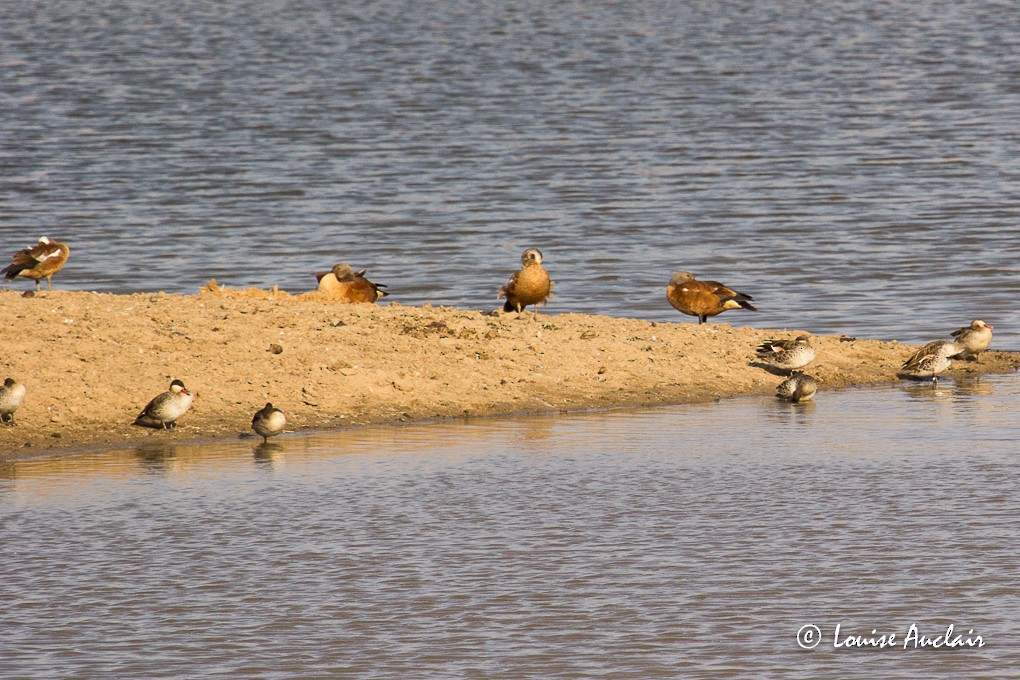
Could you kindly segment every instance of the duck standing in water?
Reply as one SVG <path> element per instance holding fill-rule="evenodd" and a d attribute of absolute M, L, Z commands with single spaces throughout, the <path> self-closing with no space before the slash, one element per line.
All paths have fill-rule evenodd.
<path fill-rule="evenodd" d="M 523 253 L 521 257 L 522 268 L 511 276 L 507 282 L 499 289 L 497 298 L 507 298 L 502 311 L 507 312 L 516 311 L 519 317 L 525 308 L 530 305 L 534 307 L 534 315 L 533 319 L 537 319 L 537 307 L 546 304 L 552 297 L 552 289 L 554 282 L 550 280 L 548 273 L 542 266 L 543 256 L 540 250 L 536 248 L 528 248 Z"/>
<path fill-rule="evenodd" d="M 667 287 L 667 299 L 674 308 L 685 314 L 698 317 L 700 325 L 706 323 L 708 317 L 714 316 L 731 309 L 743 309 L 758 311 L 752 304 L 753 298 L 749 295 L 737 292 L 715 281 L 697 281 L 692 273 L 680 271 L 673 275 Z"/>
<path fill-rule="evenodd" d="M 988 348 L 992 339 L 993 326 L 980 320 L 973 320 L 970 326 L 959 329 L 950 334 L 955 338 L 955 342 L 963 347 L 963 351 L 951 358 L 968 359 L 972 357 L 977 361 L 977 356 Z"/>
<path fill-rule="evenodd" d="M 756 355 L 762 362 L 766 363 L 779 370 L 791 371 L 807 366 L 815 357 L 815 349 L 811 346 L 809 336 L 801 335 L 793 340 L 773 341 L 767 341 L 756 347 Z"/>
<path fill-rule="evenodd" d="M 790 377 L 779 384 L 776 389 L 777 398 L 785 399 L 795 403 L 810 401 L 817 391 L 817 381 L 811 376 L 799 371 L 794 371 Z"/>
<path fill-rule="evenodd" d="M 138 415 L 133 424 L 145 427 L 161 428 L 167 430 L 176 428 L 176 421 L 192 406 L 193 396 L 185 387 L 182 381 L 176 379 L 171 382 L 169 389 L 153 398 Z"/>
<path fill-rule="evenodd" d="M 366 269 L 355 272 L 349 264 L 339 263 L 329 272 L 315 274 L 318 281 L 318 290 L 329 294 L 349 303 L 376 303 L 378 299 L 388 294 L 383 289 L 387 285 L 374 283 L 365 278 Z"/>
<path fill-rule="evenodd" d="M 52 290 L 51 276 L 58 272 L 66 264 L 69 254 L 69 246 L 53 241 L 43 235 L 36 245 L 20 250 L 12 257 L 11 264 L 2 270 L 4 277 L 9 280 L 21 276 L 35 280 L 37 292 L 40 288 L 40 279 L 46 278 L 49 290 Z"/>
<path fill-rule="evenodd" d="M 12 378 L 8 377 L 0 388 L 0 422 L 13 425 L 14 421 L 14 413 L 20 406 L 24 398 L 26 391 L 26 387 L 16 381 Z"/>
<path fill-rule="evenodd" d="M 937 375 L 949 369 L 951 365 L 951 357 L 955 356 L 963 350 L 962 346 L 954 342 L 943 340 L 938 340 L 927 344 L 909 357 L 902 366 L 901 372 L 909 377 L 922 378 L 932 378 L 932 388 L 937 387 Z"/>
<path fill-rule="evenodd" d="M 282 433 L 286 424 L 286 417 L 282 410 L 274 407 L 272 403 L 267 403 L 264 407 L 255 413 L 251 423 L 251 428 L 259 435 L 263 437 L 263 443 L 267 442 L 268 438 Z"/>

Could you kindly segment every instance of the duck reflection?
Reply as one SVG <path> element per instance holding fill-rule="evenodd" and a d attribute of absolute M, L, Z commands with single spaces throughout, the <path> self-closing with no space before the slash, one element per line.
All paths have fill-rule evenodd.
<path fill-rule="evenodd" d="M 256 466 L 272 470 L 280 466 L 284 463 L 285 459 L 283 455 L 286 449 L 282 444 L 274 442 L 260 442 L 253 450 L 253 455 Z"/>
<path fill-rule="evenodd" d="M 919 382 L 914 382 L 904 383 L 904 389 L 910 399 L 922 401 L 936 401 L 951 400 L 954 395 L 954 390 L 955 386 L 945 381 L 937 387 L 933 387 L 930 381 Z"/>
<path fill-rule="evenodd" d="M 818 407 L 817 403 L 813 400 L 802 402 L 793 402 L 777 398 L 768 399 L 768 406 L 765 410 L 765 417 L 770 421 L 776 423 L 800 425 L 810 425 L 814 423 L 816 411 Z"/>
<path fill-rule="evenodd" d="M 985 396 L 994 394 L 994 389 L 991 383 L 981 375 L 973 374 L 968 375 L 961 375 L 954 377 L 953 386 L 953 392 L 958 395 L 972 396 L 976 396 L 980 395 Z"/>
<path fill-rule="evenodd" d="M 176 447 L 166 444 L 153 444 L 136 449 L 133 454 L 143 472 L 150 474 L 165 474 L 171 466 L 171 463 L 177 458 Z"/>

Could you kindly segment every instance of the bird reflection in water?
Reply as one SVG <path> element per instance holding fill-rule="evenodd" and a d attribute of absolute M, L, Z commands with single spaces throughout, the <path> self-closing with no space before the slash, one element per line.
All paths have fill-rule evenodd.
<path fill-rule="evenodd" d="M 154 444 L 137 449 L 134 453 L 134 455 L 143 471 L 150 474 L 163 474 L 167 472 L 170 463 L 175 460 L 177 456 L 175 447 L 163 444 Z"/>
<path fill-rule="evenodd" d="M 253 450 L 254 459 L 257 466 L 268 469 L 274 469 L 283 464 L 285 459 L 283 455 L 285 448 L 282 444 L 273 442 L 260 442 Z"/>

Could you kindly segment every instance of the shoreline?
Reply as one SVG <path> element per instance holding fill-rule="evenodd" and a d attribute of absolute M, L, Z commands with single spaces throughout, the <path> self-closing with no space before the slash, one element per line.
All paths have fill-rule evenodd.
<path fill-rule="evenodd" d="M 280 290 L 226 290 L 211 283 L 196 295 L 46 291 L 28 298 L 18 291 L 0 291 L 0 306 L 9 322 L 0 332 L 2 372 L 25 384 L 28 392 L 12 426 L 0 427 L 0 460 L 105 447 L 208 441 L 250 433 L 251 416 L 268 401 L 287 412 L 288 431 L 336 429 L 392 423 L 704 402 L 738 396 L 771 393 L 783 378 L 755 364 L 754 348 L 764 340 L 793 338 L 809 329 L 756 329 L 720 323 L 663 322 L 571 313 L 532 316 L 445 307 L 341 304 L 318 292 L 292 295 Z M 826 389 L 897 381 L 898 368 L 915 347 L 892 340 L 847 339 L 834 336 L 811 336 L 818 356 L 806 370 L 820 380 L 819 401 Z M 176 377 L 196 395 L 193 406 L 171 433 L 131 425 L 141 408 Z M 1020 353 L 987 351 L 979 362 L 955 361 L 945 376 L 1011 372 L 1020 368 Z"/>

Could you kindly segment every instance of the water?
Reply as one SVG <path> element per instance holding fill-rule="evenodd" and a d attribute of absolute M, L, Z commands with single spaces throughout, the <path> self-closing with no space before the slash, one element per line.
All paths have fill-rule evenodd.
<path fill-rule="evenodd" d="M 648 410 L 418 425 L 283 437 L 262 448 L 247 440 L 102 452 L 21 461 L 0 465 L 0 630 L 0 675 L 7 677 L 346 677 L 655 678 L 680 677 L 1013 678 L 1020 661 L 1017 496 L 1019 382 L 1014 375 L 944 382 L 937 391 L 918 385 L 824 392 L 816 403 L 794 406 L 760 398 Z M 832 648 L 832 630 L 907 634 L 912 623 L 932 637 L 951 624 L 984 640 L 982 648 L 860 652 Z M 794 637 L 804 625 L 818 625 L 826 639 L 815 651 L 800 650 Z"/>
<path fill-rule="evenodd" d="M 194 292 L 211 277 L 234 287 L 277 285 L 294 292 L 313 288 L 313 274 L 342 259 L 365 268 L 404 304 L 441 303 L 473 308 L 494 308 L 496 292 L 526 246 L 541 246 L 559 288 L 550 312 L 580 311 L 668 320 L 679 317 L 664 301 L 664 284 L 678 268 L 723 281 L 756 297 L 763 312 L 722 317 L 735 323 L 927 342 L 977 317 L 997 325 L 997 346 L 1016 347 L 1020 194 L 1016 149 L 1020 136 L 1020 13 L 992 3 L 536 2 L 206 2 L 44 0 L 4 5 L 0 22 L 0 245 L 10 252 L 45 234 L 70 242 L 73 256 L 56 285 L 73 290 Z"/>
<path fill-rule="evenodd" d="M 194 292 L 212 276 L 229 285 L 311 289 L 312 274 L 345 259 L 389 286 L 395 300 L 488 309 L 524 247 L 539 245 L 558 285 L 550 310 L 677 320 L 663 298 L 668 276 L 682 268 L 754 295 L 762 311 L 722 316 L 733 323 L 926 342 L 979 317 L 996 325 L 995 346 L 1017 348 L 1020 85 L 1020 17 L 1012 6 L 987 3 L 829 3 L 177 2 L 39 0 L 0 8 L 0 257 L 46 234 L 70 243 L 73 256 L 55 284 L 69 290 Z M 407 427 L 285 438 L 255 454 L 247 442 L 116 451 L 0 465 L 0 675 L 15 677 L 805 677 L 1013 677 L 1018 666 L 1016 379 L 1011 376 L 824 394 L 815 405 L 793 408 L 762 399 L 663 410 Z M 932 635 L 951 623 L 984 636 L 986 647 L 942 653 L 832 650 L 832 630 L 905 634 L 912 621 Z M 794 635 L 806 624 L 818 624 L 826 639 L 813 653 L 798 649 Z"/>

